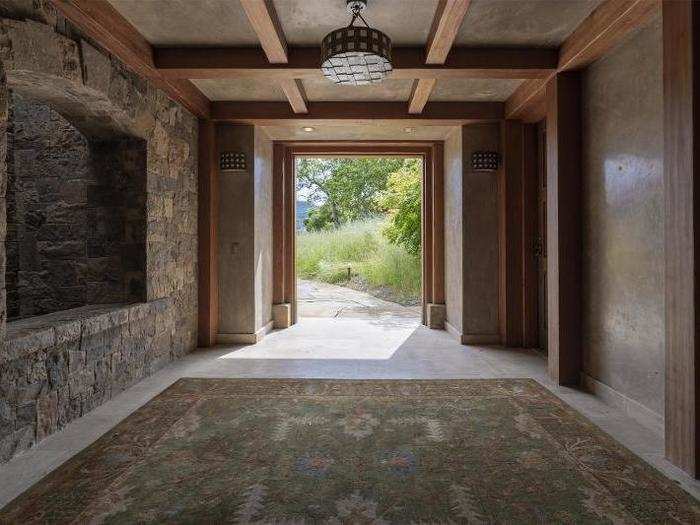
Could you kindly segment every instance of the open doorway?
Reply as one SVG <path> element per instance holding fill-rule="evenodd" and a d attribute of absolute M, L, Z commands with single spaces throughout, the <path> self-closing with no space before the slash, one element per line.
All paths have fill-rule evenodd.
<path fill-rule="evenodd" d="M 297 303 L 299 317 L 365 318 L 378 319 L 382 318 L 421 319 L 421 248 L 422 234 L 421 221 L 422 185 L 424 169 L 422 156 L 314 156 L 300 155 L 295 158 L 296 194 L 295 198 Z"/>
<path fill-rule="evenodd" d="M 274 142 L 273 181 L 273 318 L 275 327 L 284 328 L 296 323 L 300 316 L 297 281 L 297 222 L 297 171 L 306 159 L 360 161 L 365 163 L 364 171 L 374 158 L 375 163 L 396 164 L 385 173 L 386 181 L 380 187 L 381 192 L 387 191 L 391 173 L 402 169 L 417 170 L 420 177 L 420 241 L 413 239 L 413 251 L 420 254 L 420 292 L 418 301 L 411 305 L 419 315 L 422 323 L 433 328 L 444 328 L 444 201 L 443 142 L 312 142 Z M 326 258 L 326 262 L 313 268 L 313 272 L 335 273 L 336 284 L 342 283 L 365 289 L 359 292 L 374 291 L 376 295 L 389 292 L 385 289 L 382 293 L 380 280 L 371 272 L 382 264 L 369 265 L 369 253 L 364 258 L 353 263 L 341 255 Z M 374 224 L 376 243 L 382 243 L 374 252 L 377 257 L 388 255 L 380 253 L 381 245 L 410 250 L 399 240 L 402 232 L 394 231 L 394 242 L 390 241 L 392 234 L 383 232 L 388 216 L 392 216 L 397 212 L 385 202 L 384 224 Z M 324 205 L 328 195 L 317 198 L 315 205 L 319 210 L 311 220 L 331 222 L 326 230 L 335 233 L 343 227 L 343 218 L 332 216 L 343 212 Z M 357 202 L 350 202 L 346 219 L 353 218 L 369 223 L 378 218 L 369 212 L 356 214 Z M 393 176 L 395 184 L 399 185 L 407 179 L 406 173 Z M 300 192 L 302 200 L 311 199 L 308 189 Z M 410 302 L 405 290 L 401 301 Z M 347 173 L 338 179 L 347 183 Z M 354 290 L 347 285 L 347 294 Z M 360 237 L 367 232 L 356 231 Z M 413 293 L 419 285 L 413 284 Z M 415 275 L 411 282 L 418 283 Z"/>

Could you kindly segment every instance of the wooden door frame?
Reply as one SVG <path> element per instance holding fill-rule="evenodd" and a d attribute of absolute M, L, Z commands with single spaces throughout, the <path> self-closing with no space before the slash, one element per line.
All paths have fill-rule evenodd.
<path fill-rule="evenodd" d="M 444 235 L 444 143 L 440 141 L 292 141 L 274 141 L 273 148 L 273 319 L 276 328 L 285 328 L 297 322 L 295 249 L 296 223 L 295 211 L 296 199 L 295 156 L 382 156 L 419 157 L 423 159 L 422 209 L 421 225 L 422 231 L 421 255 L 422 265 L 422 297 L 423 323 L 433 328 L 444 328 L 445 305 Z"/>

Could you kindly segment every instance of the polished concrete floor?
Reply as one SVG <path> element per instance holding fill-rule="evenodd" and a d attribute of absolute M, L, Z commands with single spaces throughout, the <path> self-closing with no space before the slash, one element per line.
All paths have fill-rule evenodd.
<path fill-rule="evenodd" d="M 574 389 L 556 386 L 547 378 L 545 358 L 534 351 L 460 345 L 450 334 L 420 326 L 417 311 L 381 301 L 361 293 L 312 283 L 308 289 L 301 289 L 300 322 L 290 329 L 273 332 L 255 346 L 229 346 L 197 351 L 140 382 L 58 433 L 46 439 L 33 449 L 0 467 L 0 507 L 81 450 L 179 378 L 183 377 L 280 378 L 450 378 L 527 377 L 534 378 L 641 457 L 678 482 L 687 490 L 700 498 L 700 484 L 663 459 L 663 437 L 657 430 L 631 418 L 617 408 L 605 404 L 597 397 Z"/>

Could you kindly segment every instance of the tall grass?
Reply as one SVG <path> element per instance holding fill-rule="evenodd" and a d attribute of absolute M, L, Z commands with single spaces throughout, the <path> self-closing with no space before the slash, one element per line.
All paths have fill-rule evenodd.
<path fill-rule="evenodd" d="M 347 224 L 337 229 L 319 232 L 299 232 L 297 239 L 297 272 L 300 277 L 318 280 L 334 284 L 343 284 L 358 277 L 371 288 L 387 288 L 399 302 L 417 302 L 420 295 L 421 277 L 420 258 L 410 254 L 403 248 L 389 243 L 382 233 L 386 223 L 384 219 L 372 219 Z"/>

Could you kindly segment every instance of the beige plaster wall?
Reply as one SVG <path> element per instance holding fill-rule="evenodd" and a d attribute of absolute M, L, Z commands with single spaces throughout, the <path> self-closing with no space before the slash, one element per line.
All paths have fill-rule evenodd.
<path fill-rule="evenodd" d="M 456 128 L 446 139 L 444 143 L 444 153 L 445 201 L 444 205 L 445 219 L 445 298 L 448 329 L 453 330 L 461 335 L 462 330 L 463 304 L 463 294 L 462 283 L 463 275 L 462 252 L 463 220 L 462 213 L 463 171 L 462 148 L 462 128 Z"/>
<path fill-rule="evenodd" d="M 265 132 L 259 127 L 255 127 L 254 192 L 254 220 L 255 228 L 254 251 L 255 301 L 255 326 L 256 330 L 263 328 L 271 321 L 272 315 L 272 167 L 273 146 L 272 142 Z"/>
<path fill-rule="evenodd" d="M 253 180 L 254 164 L 254 127 L 249 125 L 218 124 L 217 129 L 217 147 L 219 152 L 229 151 L 245 153 L 248 163 L 247 172 L 221 172 L 219 177 L 220 191 L 219 236 L 218 244 L 219 284 L 219 334 L 249 334 L 256 331 L 253 270 L 254 266 L 254 184 Z"/>
<path fill-rule="evenodd" d="M 465 342 L 482 343 L 495 343 L 500 341 L 498 318 L 499 304 L 499 246 L 498 242 L 499 228 L 497 172 L 476 172 L 471 169 L 471 156 L 474 151 L 501 151 L 500 123 L 468 125 L 462 128 L 463 190 L 462 204 L 463 208 L 463 337 Z"/>
<path fill-rule="evenodd" d="M 658 414 L 663 414 L 664 396 L 664 263 L 662 45 L 661 19 L 657 19 L 646 28 L 635 34 L 610 54 L 591 66 L 584 75 L 583 97 L 583 324 L 584 373 Z"/>

